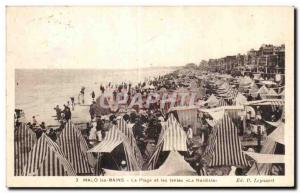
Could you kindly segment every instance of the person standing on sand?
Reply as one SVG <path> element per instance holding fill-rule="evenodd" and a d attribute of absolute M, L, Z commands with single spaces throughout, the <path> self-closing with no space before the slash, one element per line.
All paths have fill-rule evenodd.
<path fill-rule="evenodd" d="M 89 111 L 91 119 L 92 121 L 94 119 L 96 112 L 96 103 L 94 100 L 90 106 L 90 110 Z"/>
<path fill-rule="evenodd" d="M 70 97 L 72 109 L 74 111 L 75 102 L 74 101 L 74 97 Z"/>
<path fill-rule="evenodd" d="M 93 90 L 91 94 L 92 98 L 92 101 L 95 101 L 95 92 Z"/>
<path fill-rule="evenodd" d="M 64 112 L 65 116 L 65 119 L 68 123 L 68 120 L 72 119 L 71 118 L 71 112 L 69 107 L 65 106 Z"/>
<path fill-rule="evenodd" d="M 84 97 L 85 87 L 82 87 L 80 92 L 78 96 L 78 101 L 80 105 L 80 103 L 84 104 Z"/>

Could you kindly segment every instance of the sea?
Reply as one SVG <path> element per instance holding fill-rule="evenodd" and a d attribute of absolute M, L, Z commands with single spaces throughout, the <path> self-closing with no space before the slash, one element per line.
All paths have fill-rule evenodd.
<path fill-rule="evenodd" d="M 15 69 L 15 108 L 23 110 L 26 116 L 26 120 L 30 121 L 31 116 L 35 116 L 39 122 L 53 123 L 55 112 L 54 108 L 57 104 L 62 108 L 63 104 L 67 104 L 67 101 L 70 101 L 70 97 L 74 97 L 76 101 L 80 90 L 84 85 L 85 89 L 85 94 L 86 104 L 90 104 L 92 99 L 91 96 L 92 91 L 94 91 L 97 97 L 100 93 L 100 85 L 106 85 L 110 82 L 114 84 L 125 82 L 134 84 L 166 74 L 176 70 L 176 67 L 154 67 L 152 68 L 115 70 L 83 69 L 29 69 Z"/>

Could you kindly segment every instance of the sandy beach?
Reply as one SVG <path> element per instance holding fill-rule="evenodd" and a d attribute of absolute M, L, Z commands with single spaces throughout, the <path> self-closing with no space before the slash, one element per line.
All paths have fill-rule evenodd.
<path fill-rule="evenodd" d="M 168 73 L 175 69 L 171 67 L 169 68 L 149 68 L 141 70 L 136 69 L 132 70 L 20 70 L 16 70 L 15 87 L 15 96 L 16 108 L 24 110 L 27 121 L 31 121 L 31 116 L 35 116 L 39 122 L 45 121 L 47 125 L 54 125 L 58 123 L 53 116 L 56 114 L 53 108 L 58 104 L 61 108 L 71 97 L 75 97 L 75 102 L 76 102 L 78 94 L 83 85 L 86 89 L 85 99 L 87 105 L 91 104 L 91 92 L 94 91 L 97 97 L 100 93 L 100 84 L 106 84 L 109 82 L 116 83 L 116 81 L 125 81 L 135 83 L 151 78 Z M 84 122 L 89 120 L 89 106 L 79 106 L 77 105 L 72 113 L 74 122 Z"/>

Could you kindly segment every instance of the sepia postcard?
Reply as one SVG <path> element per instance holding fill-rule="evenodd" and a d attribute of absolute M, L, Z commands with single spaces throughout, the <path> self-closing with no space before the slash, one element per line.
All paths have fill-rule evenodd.
<path fill-rule="evenodd" d="M 282 6 L 243 7 L 165 6 L 6 6 L 6 60 L 7 78 L 6 93 L 7 107 L 6 165 L 7 187 L 93 187 L 97 188 L 146 187 L 294 187 L 295 183 L 294 73 L 294 7 Z"/>

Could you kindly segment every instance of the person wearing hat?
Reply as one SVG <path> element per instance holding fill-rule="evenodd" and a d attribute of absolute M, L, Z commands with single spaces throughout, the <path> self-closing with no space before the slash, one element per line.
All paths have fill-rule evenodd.
<path fill-rule="evenodd" d="M 128 171 L 127 164 L 125 160 L 122 160 L 120 164 L 120 170 L 123 171 Z"/>

